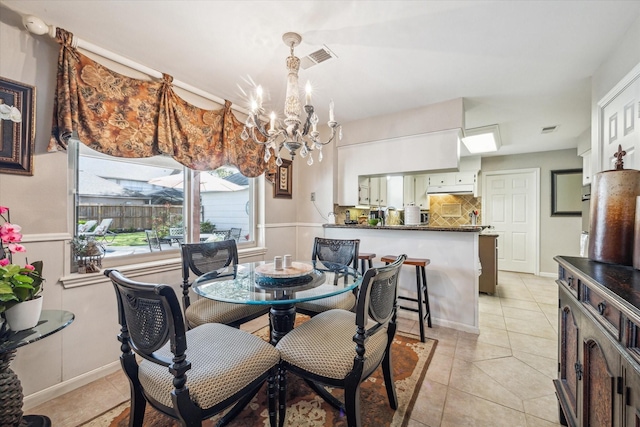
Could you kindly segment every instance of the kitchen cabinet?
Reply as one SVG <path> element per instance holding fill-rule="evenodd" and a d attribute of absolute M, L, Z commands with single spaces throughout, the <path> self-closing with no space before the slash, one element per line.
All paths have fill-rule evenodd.
<path fill-rule="evenodd" d="M 429 210 L 429 198 L 426 192 L 428 184 L 428 175 L 407 175 L 403 177 L 404 181 L 403 186 L 403 206 L 412 205 L 420 206 L 422 210 Z"/>
<path fill-rule="evenodd" d="M 558 274 L 559 297 L 558 378 L 553 381 L 560 406 L 560 418 L 563 424 L 571 426 L 640 426 L 640 335 L 638 331 L 640 324 L 640 302 L 631 289 L 636 289 L 640 284 L 640 271 L 624 266 L 599 263 L 584 258 L 559 256 L 554 258 L 559 263 Z"/>
<path fill-rule="evenodd" d="M 428 185 L 430 186 L 455 185 L 455 173 L 442 173 L 440 174 L 433 174 L 428 176 Z"/>
<path fill-rule="evenodd" d="M 591 150 L 588 150 L 581 155 L 582 158 L 583 168 L 582 184 L 585 185 L 591 184 Z"/>
<path fill-rule="evenodd" d="M 382 177 L 370 177 L 369 183 L 370 193 L 370 205 L 378 207 L 383 206 L 387 206 L 387 180 L 386 175 Z"/>
<path fill-rule="evenodd" d="M 493 295 L 496 291 L 498 273 L 497 256 L 498 249 L 497 242 L 498 235 L 481 235 L 479 237 L 479 255 L 482 272 L 479 278 L 479 292 L 487 293 Z"/>
<path fill-rule="evenodd" d="M 387 177 L 375 177 L 361 176 L 358 181 L 358 204 L 365 206 L 372 206 L 376 207 L 387 206 Z"/>
<path fill-rule="evenodd" d="M 461 172 L 456 172 L 433 174 L 428 175 L 428 190 L 430 194 L 438 194 L 473 193 L 476 198 L 478 195 L 477 172 L 473 171 L 459 171 Z"/>
<path fill-rule="evenodd" d="M 369 177 L 358 177 L 358 205 L 370 206 L 370 194 Z"/>

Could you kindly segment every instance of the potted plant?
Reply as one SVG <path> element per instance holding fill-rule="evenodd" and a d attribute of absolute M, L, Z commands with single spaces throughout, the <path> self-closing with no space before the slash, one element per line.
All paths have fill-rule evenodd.
<path fill-rule="evenodd" d="M 81 235 L 72 239 L 71 244 L 78 268 L 78 273 L 95 273 L 100 272 L 101 264 L 101 259 L 104 255 L 105 251 L 104 247 L 93 238 Z"/>
<path fill-rule="evenodd" d="M 18 331 L 34 327 L 38 322 L 42 306 L 42 298 L 40 294 L 42 290 L 42 261 L 38 261 L 31 264 L 19 265 L 12 262 L 13 254 L 26 252 L 24 246 L 20 244 L 22 237 L 20 225 L 10 223 L 9 211 L 7 207 L 0 206 L 0 217 L 4 223 L 0 227 L 0 313 L 6 320 L 12 330 Z"/>

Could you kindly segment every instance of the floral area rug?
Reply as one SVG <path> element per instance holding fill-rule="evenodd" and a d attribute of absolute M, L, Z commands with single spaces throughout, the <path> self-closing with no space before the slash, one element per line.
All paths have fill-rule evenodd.
<path fill-rule="evenodd" d="M 411 412 L 437 343 L 434 339 L 423 343 L 413 336 L 397 333 L 392 346 L 392 356 L 395 384 L 398 400 L 398 409 L 394 411 L 389 407 L 381 367 L 361 385 L 361 409 L 363 426 L 376 427 L 403 427 L 407 425 Z M 287 374 L 287 418 L 285 426 L 294 427 L 339 427 L 346 426 L 346 416 L 333 408 L 309 388 L 304 381 L 292 374 Z M 228 426 L 232 427 L 269 426 L 265 385 L 251 402 Z M 127 401 L 87 423 L 82 427 L 127 427 L 129 422 L 129 404 Z M 147 405 L 144 422 L 144 427 L 180 427 L 178 422 Z M 214 427 L 220 415 L 203 422 L 203 427 Z M 254 333 L 264 337 L 268 336 L 268 328 L 264 328 Z M 343 394 L 341 389 L 335 389 L 331 392 L 342 400 Z"/>

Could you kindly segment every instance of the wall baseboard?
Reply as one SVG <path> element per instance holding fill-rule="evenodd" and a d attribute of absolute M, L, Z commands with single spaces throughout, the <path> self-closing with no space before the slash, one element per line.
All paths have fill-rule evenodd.
<path fill-rule="evenodd" d="M 90 383 L 96 380 L 100 379 L 121 369 L 121 365 L 119 359 L 109 364 L 75 377 L 34 393 L 24 398 L 23 405 L 23 411 L 27 410 Z"/>

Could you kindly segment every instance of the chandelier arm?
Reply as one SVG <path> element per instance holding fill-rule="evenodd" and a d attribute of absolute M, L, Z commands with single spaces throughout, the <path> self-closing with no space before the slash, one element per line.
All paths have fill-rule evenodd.
<path fill-rule="evenodd" d="M 259 119 L 258 115 L 252 112 L 251 116 L 255 126 L 252 128 L 257 128 L 261 135 L 266 138 L 268 139 L 269 138 L 269 134 L 262 123 Z M 266 142 L 265 143 L 258 141 L 257 142 L 261 144 L 265 144 Z M 255 137 L 253 141 L 256 141 Z M 253 135 L 253 130 L 252 133 Z"/>
<path fill-rule="evenodd" d="M 314 107 L 311 105 L 305 105 L 304 107 L 306 114 L 307 112 L 307 117 L 304 124 L 303 133 L 305 136 L 309 134 L 309 129 L 311 125 L 311 119 L 314 113 Z"/>

